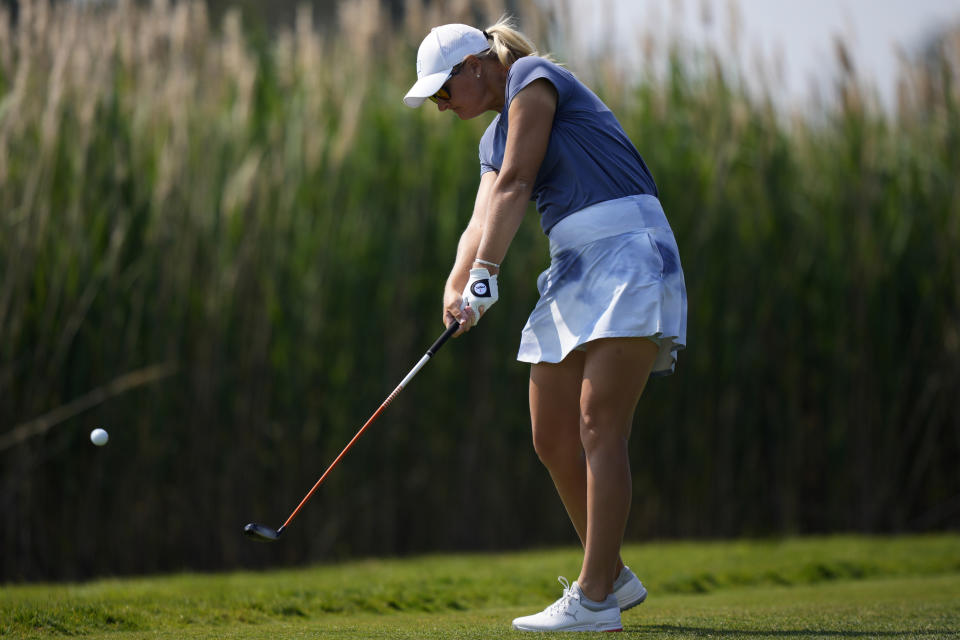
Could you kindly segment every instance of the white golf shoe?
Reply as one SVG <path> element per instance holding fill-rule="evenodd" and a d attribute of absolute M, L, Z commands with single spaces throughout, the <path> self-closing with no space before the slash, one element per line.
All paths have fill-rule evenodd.
<path fill-rule="evenodd" d="M 647 597 L 647 591 L 643 584 L 631 570 L 625 565 L 613 585 L 613 594 L 616 598 L 621 611 L 627 610 L 644 602 Z"/>
<path fill-rule="evenodd" d="M 594 603 L 586 598 L 575 581 L 572 585 L 564 578 L 560 576 L 559 581 L 564 588 L 563 596 L 540 613 L 514 619 L 513 626 L 516 630 L 545 632 L 556 631 L 622 631 L 620 612 L 616 599 L 611 593 L 603 603 Z"/>

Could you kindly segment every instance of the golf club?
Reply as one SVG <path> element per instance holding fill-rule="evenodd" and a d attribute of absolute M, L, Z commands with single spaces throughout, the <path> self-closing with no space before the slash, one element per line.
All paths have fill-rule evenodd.
<path fill-rule="evenodd" d="M 248 523 L 243 530 L 245 535 L 257 541 L 264 542 L 276 541 L 305 505 L 344 456 L 352 447 L 364 432 L 394 400 L 400 392 L 439 349 L 456 331 L 460 326 L 455 320 L 434 343 L 400 383 L 355 435 L 322 475 L 283 524 L 277 530 L 258 523 Z"/>

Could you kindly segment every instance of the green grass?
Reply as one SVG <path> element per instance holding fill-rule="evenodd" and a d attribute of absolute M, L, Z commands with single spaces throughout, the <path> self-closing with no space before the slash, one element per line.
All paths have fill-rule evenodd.
<path fill-rule="evenodd" d="M 509 620 L 542 607 L 560 594 L 555 575 L 576 576 L 580 555 L 575 548 L 524 553 L 439 555 L 397 560 L 371 560 L 294 570 L 102 580 L 85 584 L 6 586 L 0 593 L 0 636 L 6 638 L 87 637 L 132 638 L 481 638 L 516 637 Z M 624 556 L 645 581 L 652 595 L 644 605 L 623 615 L 629 638 L 960 638 L 960 534 L 916 537 L 872 538 L 846 536 L 765 541 L 694 543 L 662 543 L 628 546 Z"/>

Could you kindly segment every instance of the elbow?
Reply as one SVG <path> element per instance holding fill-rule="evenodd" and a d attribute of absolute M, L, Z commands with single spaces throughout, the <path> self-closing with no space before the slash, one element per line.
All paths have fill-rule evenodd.
<path fill-rule="evenodd" d="M 531 177 L 520 173 L 513 173 L 511 174 L 501 174 L 497 182 L 496 188 L 502 195 L 520 200 L 525 202 L 529 200 L 533 192 L 535 179 L 535 176 Z"/>

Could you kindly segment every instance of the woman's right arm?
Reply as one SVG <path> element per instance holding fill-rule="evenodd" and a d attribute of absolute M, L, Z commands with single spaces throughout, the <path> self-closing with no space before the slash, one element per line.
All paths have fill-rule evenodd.
<path fill-rule="evenodd" d="M 453 335 L 457 336 L 470 328 L 469 317 L 461 311 L 461 295 L 469 279 L 469 272 L 474 262 L 484 229 L 491 192 L 498 175 L 496 171 L 489 171 L 482 174 L 472 216 L 459 241 L 455 263 L 447 280 L 444 293 L 443 324 L 448 327 L 455 320 L 461 324 L 461 328 Z M 491 274 L 495 274 L 499 270 L 490 267 Z"/>

